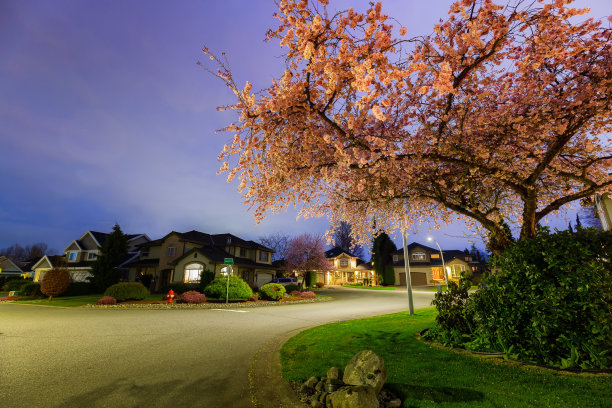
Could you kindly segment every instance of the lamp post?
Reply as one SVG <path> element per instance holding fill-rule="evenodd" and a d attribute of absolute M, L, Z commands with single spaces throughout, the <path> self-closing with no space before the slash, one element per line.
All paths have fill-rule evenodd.
<path fill-rule="evenodd" d="M 409 256 L 408 252 L 406 234 L 407 236 L 406 230 L 402 231 L 403 244 L 404 258 L 406 278 L 407 290 L 409 306 L 409 314 L 414 315 L 413 295 L 412 292 L 410 271 Z"/>
<path fill-rule="evenodd" d="M 427 240 L 435 242 L 440 252 L 443 267 L 443 271 L 446 287 L 447 292 L 448 290 L 448 283 L 447 274 L 444 261 L 443 252 L 440 247 L 440 246 L 436 240 L 432 237 L 428 237 Z"/>

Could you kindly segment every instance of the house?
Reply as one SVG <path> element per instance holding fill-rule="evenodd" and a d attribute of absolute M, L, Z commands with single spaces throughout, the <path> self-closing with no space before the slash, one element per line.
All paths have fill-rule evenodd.
<path fill-rule="evenodd" d="M 233 258 L 233 274 L 240 277 L 253 286 L 260 286 L 271 281 L 275 277 L 276 269 L 272 264 L 272 258 L 273 250 L 253 241 L 245 240 L 229 233 L 221 234 L 210 234 L 194 230 L 187 232 L 179 232 L 173 231 L 162 238 L 139 245 L 140 255 L 125 265 L 129 268 L 129 280 L 135 280 L 144 275 L 152 275 L 155 280 L 154 290 L 158 290 L 164 286 L 173 283 L 195 283 L 200 281 L 200 274 L 205 271 L 212 271 L 218 277 L 225 266 L 224 262 L 226 258 Z"/>
<path fill-rule="evenodd" d="M 606 194 L 601 195 L 597 193 L 594 198 L 595 206 L 598 216 L 601 222 L 603 230 L 612 230 L 612 199 L 610 195 Z"/>
<path fill-rule="evenodd" d="M 411 282 L 411 286 L 421 286 L 428 285 L 445 284 L 442 259 L 439 250 L 414 242 L 407 246 L 408 248 Z M 476 266 L 471 256 L 460 250 L 443 250 L 444 262 L 446 269 L 448 279 L 458 282 L 460 277 L 461 272 L 472 271 Z M 395 273 L 395 281 L 397 286 L 406 286 L 406 278 L 403 247 L 392 253 L 393 266 Z"/>
<path fill-rule="evenodd" d="M 63 251 L 64 256 L 44 256 L 31 267 L 34 274 L 34 282 L 42 281 L 45 272 L 55 267 L 65 267 L 70 271 L 71 279 L 76 282 L 85 282 L 91 274 L 91 268 L 93 263 L 101 253 L 102 246 L 107 238 L 110 234 L 94 231 L 87 231 L 78 239 L 71 241 Z M 144 234 L 126 234 L 128 245 L 128 256 L 121 264 L 132 260 L 138 256 L 138 246 L 151 240 Z"/>
<path fill-rule="evenodd" d="M 7 257 L 5 256 L 0 256 L 0 277 L 23 277 L 24 273 L 27 273 L 28 271 L 23 269 L 17 264 Z"/>
<path fill-rule="evenodd" d="M 360 283 L 365 283 L 370 284 L 375 282 L 375 275 L 371 265 L 366 263 L 355 255 L 336 246 L 324 253 L 331 265 L 331 270 L 326 272 L 317 272 L 317 281 L 322 282 L 327 285 L 336 285 Z"/>

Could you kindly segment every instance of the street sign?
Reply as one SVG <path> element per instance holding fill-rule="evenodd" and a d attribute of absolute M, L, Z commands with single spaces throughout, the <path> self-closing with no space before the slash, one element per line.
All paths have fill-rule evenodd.
<path fill-rule="evenodd" d="M 233 260 L 234 262 L 233 258 L 224 258 L 224 264 L 227 265 L 232 265 L 234 264 Z"/>

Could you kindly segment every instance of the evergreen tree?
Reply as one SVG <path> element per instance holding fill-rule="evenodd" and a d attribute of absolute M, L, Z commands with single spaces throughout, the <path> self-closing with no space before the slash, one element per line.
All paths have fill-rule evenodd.
<path fill-rule="evenodd" d="M 372 256 L 371 261 L 372 263 L 379 282 L 382 282 L 384 285 L 393 284 L 388 282 L 389 280 L 386 276 L 385 271 L 387 270 L 387 266 L 391 266 L 391 270 L 393 263 L 392 254 L 397 250 L 396 246 L 386 233 L 383 232 L 374 239 L 372 247 Z"/>
<path fill-rule="evenodd" d="M 568 232 L 572 234 L 574 233 L 571 222 L 571 220 L 568 224 Z"/>
<path fill-rule="evenodd" d="M 93 276 L 88 279 L 96 286 L 98 290 L 103 291 L 108 287 L 118 282 L 121 277 L 121 272 L 118 268 L 120 262 L 126 258 L 128 251 L 128 244 L 126 236 L 121 230 L 118 224 L 114 225 L 112 233 L 108 235 L 102 246 L 102 253 L 93 264 L 91 272 Z"/>
<path fill-rule="evenodd" d="M 576 230 L 578 230 L 582 229 L 582 225 L 580 219 L 579 214 L 576 214 Z"/>

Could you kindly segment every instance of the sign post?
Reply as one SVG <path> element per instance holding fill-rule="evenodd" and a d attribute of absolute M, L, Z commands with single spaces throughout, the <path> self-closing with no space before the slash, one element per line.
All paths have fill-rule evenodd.
<path fill-rule="evenodd" d="M 222 273 L 225 269 L 226 280 L 227 278 L 226 285 L 226 304 L 229 303 L 229 283 L 230 275 L 232 274 L 233 270 L 232 266 L 230 265 L 233 265 L 233 258 L 224 258 L 224 265 L 228 265 L 222 269 Z"/>

